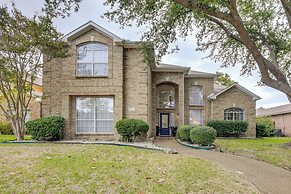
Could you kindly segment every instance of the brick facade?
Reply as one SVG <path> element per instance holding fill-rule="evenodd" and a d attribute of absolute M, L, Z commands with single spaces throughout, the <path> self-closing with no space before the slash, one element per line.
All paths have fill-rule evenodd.
<path fill-rule="evenodd" d="M 221 95 L 217 100 L 212 102 L 215 109 L 211 115 L 211 103 L 207 98 L 214 90 L 214 76 L 206 77 L 187 77 L 188 70 L 184 67 L 180 67 L 179 71 L 171 71 L 163 70 L 155 71 L 155 64 L 146 64 L 140 49 L 135 43 L 127 45 L 123 42 L 117 42 L 107 34 L 97 29 L 91 29 L 68 40 L 70 57 L 63 59 L 58 59 L 54 60 L 45 66 L 43 70 L 43 86 L 44 92 L 43 96 L 42 107 L 44 116 L 53 115 L 60 115 L 64 117 L 66 121 L 66 125 L 64 133 L 65 139 L 86 139 L 93 140 L 100 139 L 108 140 L 119 139 L 119 136 L 115 130 L 113 135 L 104 135 L 90 134 L 82 135 L 76 134 L 76 97 L 85 96 L 111 96 L 114 100 L 114 123 L 122 118 L 135 118 L 144 120 L 148 122 L 150 126 L 148 137 L 155 136 L 156 125 L 158 125 L 158 112 L 172 112 L 175 116 L 175 124 L 180 125 L 189 124 L 189 110 L 194 109 L 203 109 L 203 124 L 206 124 L 212 117 L 216 119 L 223 119 L 222 115 L 225 108 L 232 107 L 234 103 L 238 106 L 243 108 L 247 112 L 246 116 L 251 128 L 247 135 L 254 136 L 253 128 L 255 120 L 255 102 L 248 95 L 237 93 L 240 91 L 231 90 Z M 108 77 L 76 77 L 76 50 L 77 46 L 89 42 L 100 42 L 108 45 Z M 159 87 L 165 84 L 172 85 L 175 89 L 175 108 L 171 110 L 167 109 L 161 109 L 157 107 L 157 96 Z M 189 105 L 189 87 L 195 85 L 199 85 L 203 87 L 203 106 L 196 107 Z M 240 94 L 240 99 L 233 97 Z"/>

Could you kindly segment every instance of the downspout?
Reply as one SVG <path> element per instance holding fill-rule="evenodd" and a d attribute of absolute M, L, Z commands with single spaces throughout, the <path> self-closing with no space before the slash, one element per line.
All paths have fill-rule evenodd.
<path fill-rule="evenodd" d="M 208 99 L 210 100 L 210 102 L 211 108 L 210 106 L 211 111 L 211 115 L 210 119 L 213 120 L 213 100 Z"/>

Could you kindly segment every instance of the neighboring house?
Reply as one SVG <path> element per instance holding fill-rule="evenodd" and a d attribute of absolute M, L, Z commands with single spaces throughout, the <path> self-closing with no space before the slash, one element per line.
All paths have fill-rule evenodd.
<path fill-rule="evenodd" d="M 262 117 L 269 116 L 273 122 L 276 129 L 281 129 L 283 134 L 287 136 L 291 136 L 291 104 L 288 104 L 280 106 L 264 109 L 266 108 L 259 108 L 256 113 L 257 117 Z"/>
<path fill-rule="evenodd" d="M 41 117 L 42 115 L 41 100 L 43 91 L 42 88 L 42 79 L 40 78 L 36 78 L 34 81 L 33 85 L 32 98 L 29 105 L 26 118 L 25 120 L 27 121 L 37 119 Z M 6 122 L 7 120 L 4 115 L 4 114 L 0 109 L 0 121 L 4 121 Z"/>
<path fill-rule="evenodd" d="M 53 115 L 62 115 L 66 121 L 66 126 L 64 132 L 65 139 L 88 139 L 92 140 L 101 139 L 108 140 L 120 138 L 115 129 L 115 122 L 123 118 L 135 118 L 147 121 L 150 127 L 148 137 L 156 136 L 156 126 L 160 126 L 160 136 L 171 136 L 170 126 L 174 125 L 195 124 L 205 125 L 210 119 L 245 120 L 250 124 L 246 136 L 255 136 L 255 113 L 256 101 L 259 97 L 236 83 L 229 87 L 215 86 L 214 80 L 218 75 L 191 70 L 187 67 L 165 64 L 146 64 L 138 42 L 124 40 L 91 21 L 64 36 L 64 40 L 68 42 L 69 46 L 70 57 L 63 59 L 55 59 L 44 67 L 43 76 L 44 97 L 42 102 L 44 116 Z"/>

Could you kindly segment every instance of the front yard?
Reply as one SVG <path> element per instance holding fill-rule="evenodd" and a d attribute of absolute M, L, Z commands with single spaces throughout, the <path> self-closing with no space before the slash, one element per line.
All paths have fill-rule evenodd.
<path fill-rule="evenodd" d="M 274 165 L 290 170 L 291 170 L 291 138 L 289 137 L 282 138 L 276 137 L 270 138 L 246 139 L 216 139 L 214 143 L 216 145 L 224 152 L 226 152 L 242 156 L 250 157 L 259 160 L 261 160 Z"/>
<path fill-rule="evenodd" d="M 1 165 L 0 172 L 1 177 L 0 182 L 0 190 L 4 193 L 258 193 L 257 189 L 237 176 L 223 170 L 216 166 L 210 162 L 189 157 L 185 157 L 178 155 L 171 155 L 159 152 L 126 147 L 122 147 L 98 145 L 85 145 L 53 144 L 50 143 L 46 144 L 21 144 L 17 145 L 5 144 L 0 144 L 0 161 Z"/>
<path fill-rule="evenodd" d="M 3 142 L 7 141 L 11 141 L 16 140 L 16 136 L 14 135 L 0 135 L 0 143 Z M 31 136 L 27 135 L 23 138 L 26 140 L 30 140 L 31 138 Z"/>

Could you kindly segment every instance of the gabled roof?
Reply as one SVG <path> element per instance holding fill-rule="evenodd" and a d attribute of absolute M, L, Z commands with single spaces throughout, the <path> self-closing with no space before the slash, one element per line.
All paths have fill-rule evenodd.
<path fill-rule="evenodd" d="M 158 72 L 181 72 L 188 73 L 190 71 L 190 67 L 181 66 L 169 64 L 162 63 L 158 63 L 158 65 L 157 63 L 153 69 L 153 71 Z"/>
<path fill-rule="evenodd" d="M 116 41 L 118 42 L 122 41 L 122 39 L 116 35 L 110 32 L 104 28 L 100 26 L 94 22 L 92 21 L 90 21 L 88 22 L 74 30 L 64 36 L 63 35 L 63 40 L 66 41 L 76 38 L 81 35 L 93 29 L 94 29 L 105 35 L 110 38 L 114 40 L 112 41 Z"/>
<path fill-rule="evenodd" d="M 237 83 L 234 83 L 234 84 L 230 86 L 215 93 L 209 95 L 208 98 L 208 99 L 213 100 L 217 98 L 217 96 L 218 96 L 223 93 L 234 87 L 238 88 L 240 90 L 253 98 L 253 100 L 260 100 L 261 98 L 255 94 L 245 88 Z"/>
<path fill-rule="evenodd" d="M 216 74 L 215 74 L 203 72 L 198 71 L 190 70 L 186 76 L 184 77 L 216 77 L 220 75 Z"/>
<path fill-rule="evenodd" d="M 287 104 L 285 105 L 284 105 L 268 108 L 267 109 L 263 108 L 262 107 L 256 110 L 256 116 L 260 117 L 267 116 L 277 115 L 291 113 L 291 104 Z"/>

